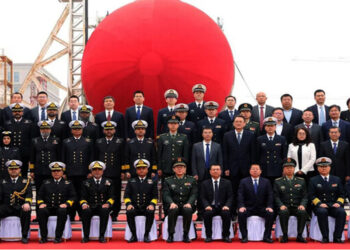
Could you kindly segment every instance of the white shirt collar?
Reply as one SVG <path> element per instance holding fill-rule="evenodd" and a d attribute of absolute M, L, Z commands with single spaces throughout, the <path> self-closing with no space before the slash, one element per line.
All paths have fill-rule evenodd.
<path fill-rule="evenodd" d="M 59 183 L 61 181 L 62 177 L 61 178 L 57 180 L 55 178 L 54 181 Z"/>
<path fill-rule="evenodd" d="M 274 132 L 273 136 L 268 135 L 270 134 L 266 134 L 266 135 L 268 139 L 269 141 L 271 136 L 272 138 L 272 140 L 274 140 L 275 134 Z"/>
<path fill-rule="evenodd" d="M 313 125 L 312 121 L 309 125 L 310 129 Z M 303 123 L 306 128 L 307 126 L 307 124 L 305 122 Z"/>
<path fill-rule="evenodd" d="M 216 182 L 217 180 L 219 185 L 220 181 L 220 177 L 216 180 L 213 178 L 211 178 L 214 185 L 215 180 Z"/>
<path fill-rule="evenodd" d="M 175 106 L 172 107 L 168 106 L 168 109 L 169 113 L 171 108 L 173 112 L 175 108 Z"/>
<path fill-rule="evenodd" d="M 244 128 L 241 132 L 238 132 L 235 128 L 235 133 L 237 137 L 238 135 L 238 133 L 240 133 L 242 137 L 244 130 Z"/>
<path fill-rule="evenodd" d="M 321 175 L 321 176 L 324 180 L 326 177 L 328 182 L 329 180 L 330 174 L 329 176 L 329 174 L 326 176 Z"/>
<path fill-rule="evenodd" d="M 110 110 L 110 111 L 109 110 L 105 110 L 106 117 L 108 117 L 108 113 L 109 111 L 110 113 L 111 118 L 113 115 L 114 110 Z"/>
<path fill-rule="evenodd" d="M 209 144 L 209 147 L 211 147 L 212 141 L 208 142 L 207 143 L 204 139 L 203 142 L 204 147 L 206 147 L 206 144 Z"/>
<path fill-rule="evenodd" d="M 12 178 L 11 176 L 11 181 L 15 180 L 16 184 L 19 177 L 17 176 L 16 178 Z"/>
<path fill-rule="evenodd" d="M 137 110 L 138 105 L 139 106 L 141 110 L 143 108 L 143 104 L 139 105 L 135 104 L 135 109 Z"/>
<path fill-rule="evenodd" d="M 266 103 L 263 105 L 258 104 L 258 105 L 259 111 L 262 106 L 264 111 L 266 108 Z"/>
<path fill-rule="evenodd" d="M 210 124 L 210 120 L 213 120 L 213 124 L 215 121 L 216 117 L 210 118 L 208 116 L 208 120 Z"/>
<path fill-rule="evenodd" d="M 99 181 L 101 185 L 102 180 L 102 176 L 100 179 L 96 179 L 94 176 L 94 180 L 96 184 L 98 180 Z"/>
<path fill-rule="evenodd" d="M 73 137 L 75 140 L 79 140 L 81 137 L 82 136 L 78 137 L 78 138 L 73 136 Z"/>
<path fill-rule="evenodd" d="M 334 143 L 336 143 L 337 147 L 339 143 L 339 140 L 335 141 L 337 142 L 332 141 L 330 138 L 330 140 L 333 147 Z"/>
<path fill-rule="evenodd" d="M 331 119 L 332 123 L 337 122 L 338 126 L 339 124 L 340 118 L 339 118 L 336 120 Z"/>
<path fill-rule="evenodd" d="M 255 178 L 251 177 L 253 183 L 254 185 L 254 180 L 257 180 L 258 185 L 259 183 L 259 181 L 260 177 Z"/>
<path fill-rule="evenodd" d="M 202 108 L 203 104 L 203 101 L 199 102 L 195 101 L 197 107 L 199 103 L 200 104 Z"/>

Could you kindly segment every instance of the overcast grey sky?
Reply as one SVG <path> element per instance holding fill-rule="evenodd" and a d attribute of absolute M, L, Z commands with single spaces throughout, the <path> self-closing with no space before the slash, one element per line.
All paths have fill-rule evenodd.
<path fill-rule="evenodd" d="M 183 0 L 202 10 L 215 20 L 218 16 L 224 19 L 224 32 L 231 46 L 234 58 L 240 69 L 252 92 L 265 91 L 269 97 L 268 101 L 271 105 L 278 106 L 280 94 L 289 93 L 294 96 L 294 106 L 302 109 L 314 103 L 313 98 L 313 91 L 318 88 L 324 89 L 327 94 L 327 104 L 338 103 L 345 109 L 345 101 L 350 95 L 350 1 L 346 0 Z M 62 11 L 65 5 L 57 0 L 0 0 L 0 14 L 0 48 L 5 48 L 5 54 L 16 63 L 30 63 L 34 61 Z M 133 1 L 121 0 L 89 0 L 89 23 L 95 23 L 96 15 L 101 16 Z M 236 69 L 233 94 L 237 97 L 239 103 L 246 101 L 255 103 Z M 67 65 L 65 57 L 46 68 L 64 83 L 67 78 Z M 61 35 L 62 39 L 68 36 L 66 25 Z"/>

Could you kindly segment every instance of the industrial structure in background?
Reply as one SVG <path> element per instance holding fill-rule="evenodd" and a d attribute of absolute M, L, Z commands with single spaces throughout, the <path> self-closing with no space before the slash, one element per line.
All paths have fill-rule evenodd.
<path fill-rule="evenodd" d="M 36 104 L 36 100 L 32 100 L 36 98 L 36 93 L 42 90 L 48 91 L 51 88 L 45 88 L 45 83 L 51 84 L 65 93 L 65 97 L 61 105 L 61 112 L 66 108 L 68 97 L 73 94 L 81 97 L 82 104 L 85 102 L 84 94 L 81 82 L 81 63 L 84 50 L 88 35 L 88 24 L 87 22 L 88 4 L 87 0 L 58 0 L 66 5 L 62 13 L 48 37 L 40 52 L 27 74 L 21 86 L 18 91 L 26 96 L 26 91 L 30 91 L 30 102 L 25 104 L 32 106 Z M 60 82 L 54 77 L 43 68 L 65 55 L 68 55 L 68 77 L 66 85 Z M 69 20 L 69 31 L 68 42 L 57 36 L 66 20 Z M 57 52 L 51 55 L 47 54 L 54 43 L 58 43 L 63 48 Z M 59 96 L 58 91 L 56 92 L 57 96 Z"/>
<path fill-rule="evenodd" d="M 13 65 L 12 60 L 9 59 L 9 58 L 4 55 L 4 51 L 3 49 L 0 55 L 0 108 L 2 108 L 10 104 L 10 99 L 13 89 Z"/>

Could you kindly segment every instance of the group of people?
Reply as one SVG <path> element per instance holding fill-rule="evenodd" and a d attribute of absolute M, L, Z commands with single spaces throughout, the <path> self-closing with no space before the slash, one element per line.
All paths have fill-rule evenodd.
<path fill-rule="evenodd" d="M 276 215 L 279 215 L 283 235 L 280 242 L 288 242 L 288 218 L 295 215 L 298 220 L 298 242 L 306 242 L 302 235 L 306 221 L 312 212 L 317 216 L 324 243 L 329 242 L 328 215 L 337 218 L 333 241 L 340 244 L 346 218 L 344 204 L 346 197 L 350 195 L 350 98 L 347 102 L 349 110 L 341 112 L 339 105 L 325 106 L 325 91 L 317 89 L 314 94 L 316 104 L 302 111 L 293 107 L 293 97 L 287 93 L 281 96 L 281 107 L 272 107 L 266 104 L 267 98 L 264 92 L 256 94 L 257 106 L 244 102 L 235 110 L 236 98 L 230 95 L 225 98 L 225 109 L 218 114 L 219 104 L 214 101 L 204 101 L 206 87 L 202 84 L 195 84 L 192 89 L 194 102 L 177 104 L 178 94 L 174 89 L 167 90 L 164 95 L 167 106 L 159 111 L 155 130 L 152 108 L 144 105 L 145 98 L 142 91 L 135 91 L 133 97 L 134 105 L 126 110 L 125 115 L 115 109 L 115 100 L 111 95 L 103 99 L 105 111 L 98 113 L 91 122 L 93 107 L 79 104 L 79 97 L 73 95 L 68 100 L 69 109 L 58 116 L 59 105 L 49 101 L 47 93 L 42 91 L 37 94 L 38 106 L 32 109 L 22 106 L 22 94 L 14 93 L 11 98 L 11 105 L 1 110 L 2 144 L 0 148 L 0 219 L 12 215 L 21 217 L 22 233 L 22 242 L 26 244 L 30 222 L 32 195 L 31 181 L 34 181 L 36 193 L 36 213 L 40 229 L 40 243 L 47 243 L 47 222 L 50 215 L 57 215 L 55 242 L 60 243 L 67 215 L 74 221 L 77 212 L 82 221 L 84 234 L 82 242 L 89 242 L 91 216 L 96 215 L 100 217 L 100 242 L 107 242 L 104 236 L 109 215 L 116 221 L 121 205 L 121 180 L 128 180 L 123 199 L 126 207 L 127 221 L 132 235 L 128 242 L 137 242 L 135 216 L 146 215 L 144 242 L 150 242 L 149 235 L 160 195 L 168 224 L 168 242 L 173 242 L 177 217 L 183 215 L 183 242 L 190 242 L 189 231 L 193 213 L 197 212 L 197 220 L 204 220 L 207 243 L 212 241 L 212 216 L 220 215 L 222 219 L 222 240 L 230 243 L 229 230 L 231 220 L 237 216 L 241 235 L 241 242 L 248 242 L 247 217 L 257 215 L 265 218 L 264 242 L 272 243 L 271 231 Z M 159 180 L 162 185 L 161 191 L 156 187 Z"/>

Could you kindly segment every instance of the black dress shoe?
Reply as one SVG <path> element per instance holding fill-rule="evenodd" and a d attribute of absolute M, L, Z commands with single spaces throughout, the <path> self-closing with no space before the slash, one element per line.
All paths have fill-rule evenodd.
<path fill-rule="evenodd" d="M 40 244 L 47 243 L 47 238 L 40 238 L 39 242 Z"/>
<path fill-rule="evenodd" d="M 54 243 L 59 244 L 57 243 L 62 243 L 62 239 L 60 238 L 55 238 L 53 242 Z"/>
<path fill-rule="evenodd" d="M 107 242 L 104 236 L 100 236 L 102 237 L 99 237 L 99 242 L 102 243 L 106 243 Z"/>
<path fill-rule="evenodd" d="M 288 241 L 288 236 L 283 235 L 280 240 L 280 243 L 287 243 Z"/>
<path fill-rule="evenodd" d="M 89 242 L 89 237 L 84 237 L 81 241 L 81 243 L 85 243 Z"/>
<path fill-rule="evenodd" d="M 296 241 L 299 242 L 303 243 L 307 243 L 307 240 L 301 236 L 297 236 Z"/>
<path fill-rule="evenodd" d="M 327 238 L 322 238 L 321 243 L 329 243 L 329 239 Z"/>
<path fill-rule="evenodd" d="M 241 243 L 247 243 L 248 242 L 248 238 L 246 237 L 242 237 L 240 240 Z"/>
<path fill-rule="evenodd" d="M 117 222 L 117 217 L 112 217 L 112 221 L 115 222 Z"/>
<path fill-rule="evenodd" d="M 28 238 L 24 237 L 21 239 L 22 244 L 23 243 L 24 244 L 28 244 Z"/>
<path fill-rule="evenodd" d="M 188 234 L 187 234 L 183 236 L 183 242 L 186 243 L 190 243 L 191 241 L 189 238 Z"/>
<path fill-rule="evenodd" d="M 273 240 L 270 238 L 265 238 L 264 237 L 263 242 L 268 243 L 273 243 Z"/>
<path fill-rule="evenodd" d="M 333 241 L 333 243 L 345 243 L 339 238 L 334 238 Z"/>
<path fill-rule="evenodd" d="M 144 236 L 144 242 L 146 243 L 150 243 L 151 241 L 148 234 Z"/>
<path fill-rule="evenodd" d="M 206 243 L 209 243 L 213 241 L 211 237 L 206 237 L 205 240 Z"/>
<path fill-rule="evenodd" d="M 173 243 L 174 242 L 173 235 L 169 235 L 166 242 L 169 243 Z"/>
<path fill-rule="evenodd" d="M 223 238 L 223 242 L 228 243 L 232 243 L 232 239 L 231 241 L 230 237 L 226 236 L 228 237 L 225 237 Z"/>
<path fill-rule="evenodd" d="M 139 241 L 138 240 L 136 236 L 134 235 L 130 236 L 132 237 L 126 242 L 131 243 Z"/>

